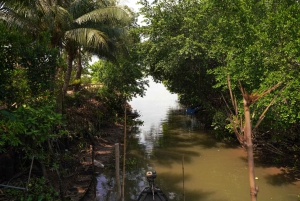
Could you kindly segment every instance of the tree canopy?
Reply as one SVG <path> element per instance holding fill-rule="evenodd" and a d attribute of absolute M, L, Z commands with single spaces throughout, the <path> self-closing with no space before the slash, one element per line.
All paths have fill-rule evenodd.
<path fill-rule="evenodd" d="M 171 92 L 178 93 L 182 101 L 188 104 L 200 103 L 210 110 L 212 121 L 219 118 L 220 112 L 225 114 L 221 117 L 225 123 L 227 107 L 222 97 L 229 101 L 228 84 L 228 75 L 231 80 L 231 87 L 238 100 L 243 100 L 239 88 L 239 82 L 249 92 L 260 93 L 277 84 L 282 83 L 280 87 L 251 106 L 253 113 L 252 120 L 256 123 L 267 106 L 272 102 L 272 105 L 264 116 L 264 120 L 259 128 L 260 138 L 264 138 L 268 142 L 285 143 L 289 144 L 295 140 L 300 141 L 295 131 L 299 129 L 300 118 L 299 114 L 299 78 L 300 50 L 299 43 L 300 5 L 298 1 L 284 1 L 236 0 L 230 1 L 208 0 L 203 1 L 191 0 L 175 1 L 158 0 L 150 4 L 146 1 L 141 0 L 141 14 L 145 17 L 144 24 L 139 33 L 145 38 L 141 45 L 143 61 L 149 72 L 156 79 L 163 82 Z M 223 124 L 218 122 L 222 132 L 231 127 L 229 122 Z M 237 102 L 242 109 L 242 101 Z M 286 149 L 291 150 L 288 145 Z"/>
<path fill-rule="evenodd" d="M 64 137 L 68 137 L 65 127 L 76 136 L 82 135 L 82 127 L 88 133 L 99 124 L 79 117 L 80 122 L 72 128 L 75 115 L 69 111 L 80 108 L 89 96 L 84 88 L 77 87 L 74 93 L 67 94 L 71 84 L 80 85 L 82 71 L 86 74 L 86 78 L 103 85 L 93 98 L 104 101 L 106 92 L 115 104 L 119 104 L 116 110 L 109 114 L 115 118 L 125 98 L 129 100 L 138 95 L 143 96 L 148 83 L 142 79 L 149 74 L 157 81 L 162 83 L 173 93 L 178 94 L 181 102 L 186 105 L 201 104 L 208 128 L 213 127 L 223 137 L 234 136 L 233 127 L 227 116 L 242 125 L 244 121 L 239 122 L 238 117 L 243 115 L 243 110 L 238 110 L 233 114 L 228 111 L 233 110 L 228 103 L 232 97 L 228 91 L 229 87 L 234 94 L 237 107 L 243 108 L 242 96 L 255 96 L 275 86 L 275 90 L 250 105 L 252 113 L 251 120 L 255 124 L 263 119 L 259 128 L 254 133 L 254 142 L 262 141 L 264 145 L 271 145 L 280 151 L 285 151 L 291 160 L 297 159 L 295 164 L 299 166 L 300 140 L 298 133 L 300 129 L 300 15 L 300 3 L 296 0 L 200 0 L 157 0 L 150 4 L 147 0 L 141 0 L 140 15 L 145 18 L 141 26 L 137 26 L 137 15 L 127 7 L 120 7 L 115 0 L 0 0 L 0 60 L 0 132 L 6 134 L 0 136 L 0 153 L 12 146 L 26 152 L 27 156 L 38 156 L 41 160 L 46 160 L 45 152 L 37 153 L 36 149 L 42 149 L 43 145 L 47 145 L 45 150 L 51 152 L 51 142 Z M 91 66 L 87 65 L 90 55 L 97 55 L 100 60 Z M 95 113 L 95 121 L 106 118 L 106 113 Z M 58 104 L 66 106 L 69 113 L 63 116 Z M 241 94 L 240 88 L 246 89 Z"/>

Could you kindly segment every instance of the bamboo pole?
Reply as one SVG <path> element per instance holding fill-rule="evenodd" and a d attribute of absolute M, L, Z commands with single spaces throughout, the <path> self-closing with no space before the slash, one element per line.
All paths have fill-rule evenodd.
<path fill-rule="evenodd" d="M 25 200 L 27 200 L 28 192 L 28 188 L 29 184 L 32 171 L 34 159 L 34 157 L 33 155 L 30 168 L 29 173 L 28 179 L 25 190 Z M 17 187 L 16 189 L 18 189 Z"/>
<path fill-rule="evenodd" d="M 11 188 L 21 190 L 23 190 L 27 191 L 27 189 L 22 187 L 13 186 L 9 185 L 0 184 L 0 187 Z"/>
<path fill-rule="evenodd" d="M 124 114 L 125 112 L 124 117 L 124 146 L 123 161 L 123 165 L 122 180 L 122 201 L 124 201 L 124 197 L 125 193 L 124 195 L 125 178 L 125 171 L 126 155 L 126 126 L 127 128 L 126 123 L 126 100 L 124 106 L 125 110 L 124 108 L 125 111 Z"/>
<path fill-rule="evenodd" d="M 95 166 L 95 161 L 94 163 L 95 159 L 95 147 L 93 142 L 92 144 L 92 169 L 93 173 L 92 177 L 92 181 L 91 185 L 94 184 L 93 186 L 94 194 L 94 198 L 96 198 L 96 191 L 97 193 L 96 184 L 97 186 L 96 182 L 97 184 L 96 179 L 97 181 L 96 177 Z"/>
<path fill-rule="evenodd" d="M 120 156 L 119 147 L 119 143 L 115 143 L 115 161 L 116 171 L 115 175 L 116 174 L 117 190 L 118 195 L 116 196 L 118 196 L 117 200 L 120 200 L 121 196 L 121 192 L 120 177 Z"/>
<path fill-rule="evenodd" d="M 34 159 L 34 155 L 32 158 L 29 174 L 28 179 L 28 181 L 26 185 L 26 191 L 28 191 L 28 186 L 29 184 L 32 171 Z"/>
<path fill-rule="evenodd" d="M 185 201 L 185 190 L 184 181 L 185 183 L 184 176 L 184 155 L 182 155 L 182 167 L 183 181 L 183 201 Z"/>

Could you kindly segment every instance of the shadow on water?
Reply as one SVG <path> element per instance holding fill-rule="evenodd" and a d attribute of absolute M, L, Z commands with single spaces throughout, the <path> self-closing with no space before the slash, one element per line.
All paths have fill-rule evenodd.
<path fill-rule="evenodd" d="M 282 169 L 280 173 L 273 174 L 269 174 L 265 176 L 265 178 L 268 184 L 275 186 L 282 186 L 288 184 L 293 184 L 298 181 L 294 175 L 290 173 L 283 169 Z"/>
<path fill-rule="evenodd" d="M 172 149 L 168 148 L 170 149 L 159 150 L 155 150 L 152 155 L 151 159 L 154 160 L 161 165 L 167 167 L 171 167 L 173 163 L 181 163 L 182 161 L 182 156 L 184 155 L 185 164 L 186 163 L 190 163 L 192 158 L 192 157 L 199 156 L 200 156 L 200 154 L 196 152 L 184 150 L 179 150 L 175 148 Z"/>
<path fill-rule="evenodd" d="M 182 201 L 183 199 L 182 177 L 182 175 L 176 174 L 170 172 L 168 173 L 163 173 L 159 175 L 156 182 L 157 186 L 161 186 L 161 187 L 164 192 L 168 192 L 167 196 L 174 199 L 171 200 L 178 201 Z M 215 192 L 209 192 L 200 190 L 196 189 L 198 190 L 185 190 L 185 200 L 192 201 L 198 201 L 200 200 L 209 198 Z M 186 176 L 185 179 L 188 180 L 190 176 Z"/>
<path fill-rule="evenodd" d="M 220 146 L 218 141 L 215 137 L 213 133 L 203 129 L 201 122 L 194 116 L 190 115 L 175 115 L 172 113 L 168 113 L 166 120 L 162 124 L 162 135 L 160 136 L 160 140 L 164 140 L 164 142 L 168 142 L 168 144 L 173 145 L 185 146 L 198 145 L 203 149 L 207 149 L 216 148 Z M 222 144 L 222 148 L 239 148 L 240 146 L 237 142 Z M 172 144 L 171 142 L 174 142 L 178 144 Z M 183 143 L 186 142 L 186 144 Z"/>
<path fill-rule="evenodd" d="M 209 158 L 205 158 L 205 162 L 210 163 L 211 160 L 216 163 L 205 166 L 202 164 L 201 168 L 211 177 L 210 184 L 203 184 L 204 178 L 198 177 L 202 179 L 195 182 L 195 176 L 193 171 L 185 173 L 185 183 L 190 181 L 197 185 L 185 189 L 185 200 L 189 201 L 210 200 L 212 196 L 214 201 L 229 201 L 230 198 L 224 196 L 219 196 L 218 191 L 226 189 L 230 190 L 229 185 L 239 188 L 241 184 L 236 184 L 236 181 L 242 181 L 248 185 L 248 181 L 244 182 L 243 178 L 245 167 L 247 163 L 247 156 L 233 155 L 237 160 L 230 163 L 236 163 L 241 160 L 243 165 L 231 173 L 220 171 L 217 166 L 218 157 L 224 157 L 224 155 L 217 155 L 224 150 L 231 150 L 240 149 L 239 144 L 225 144 L 216 140 L 213 135 L 203 130 L 200 123 L 196 121 L 192 117 L 180 114 L 168 113 L 167 117 L 163 120 L 159 127 L 151 126 L 147 132 L 138 127 L 136 128 L 128 141 L 128 159 L 133 158 L 136 164 L 126 168 L 125 201 L 137 200 L 139 194 L 148 184 L 145 175 L 148 170 L 152 170 L 157 164 L 165 170 L 171 169 L 175 166 L 180 169 L 183 155 L 186 166 L 193 165 L 190 169 L 195 168 L 194 171 L 199 169 L 199 164 L 192 164 L 194 160 L 201 158 L 204 152 L 214 153 Z M 158 172 L 155 182 L 167 196 L 172 201 L 183 201 L 182 176 L 179 169 L 175 171 L 168 171 Z M 116 190 L 114 176 L 108 173 L 98 176 L 98 189 L 102 189 L 98 195 L 103 197 L 98 201 L 112 201 L 116 200 Z M 283 171 L 275 173 L 265 174 L 263 179 L 270 185 L 275 186 L 279 186 L 293 183 L 296 180 L 286 172 Z M 228 183 L 223 185 L 216 184 L 214 177 L 217 177 Z M 257 163 L 257 167 L 266 168 L 267 164 Z M 205 188 L 205 185 L 211 185 L 217 188 Z M 231 195 L 231 199 L 235 193 L 235 189 Z M 226 178 L 234 178 L 231 180 L 226 180 Z"/>
<path fill-rule="evenodd" d="M 155 180 L 155 185 L 161 188 L 161 189 L 167 196 L 170 200 L 177 201 L 181 201 L 183 200 L 182 179 L 182 175 L 176 174 L 169 172 L 170 173 L 165 173 L 159 174 Z M 206 199 L 210 197 L 215 192 L 208 192 L 200 190 L 185 190 L 185 195 L 186 200 L 191 201 L 198 201 L 205 198 Z M 127 184 L 132 186 L 137 185 L 141 185 L 146 186 L 146 182 L 144 178 L 146 176 L 142 175 L 143 179 L 139 176 L 138 176 L 134 179 L 127 181 Z M 137 196 L 143 188 L 140 188 L 138 191 L 137 188 L 134 192 L 131 188 L 129 194 L 126 200 L 136 200 Z M 189 176 L 185 177 L 188 181 L 189 177 Z"/>
<path fill-rule="evenodd" d="M 126 173 L 126 188 L 125 201 L 136 201 L 140 192 L 145 188 L 148 184 L 145 177 L 147 169 L 150 165 L 145 163 L 143 167 L 140 166 L 134 169 L 128 169 Z M 159 173 L 155 181 L 155 186 L 160 187 L 162 191 L 166 194 L 169 199 L 173 201 L 183 201 L 182 178 L 182 174 L 175 174 L 171 172 L 167 173 Z M 114 176 L 107 172 L 99 176 L 98 175 L 97 193 L 98 201 L 115 201 L 117 198 L 116 187 L 115 183 Z M 198 190 L 185 190 L 185 200 L 192 201 L 198 201 L 204 199 L 208 199 L 211 195 L 215 193 L 214 191 L 204 191 L 200 189 Z M 190 175 L 186 175 L 185 180 L 190 180 L 188 179 L 193 176 Z M 223 201 L 222 199 L 217 201 Z"/>
<path fill-rule="evenodd" d="M 262 156 L 258 155 L 257 154 L 254 160 L 255 168 L 269 169 L 268 172 L 268 174 L 264 176 L 264 178 L 268 184 L 272 185 L 273 186 L 280 186 L 287 185 L 289 184 L 294 185 L 295 182 L 299 181 L 293 172 L 290 172 L 288 168 L 282 166 L 285 164 L 277 164 L 271 163 L 268 161 L 264 161 Z M 240 159 L 246 163 L 248 163 L 248 161 L 247 157 L 239 157 Z"/>

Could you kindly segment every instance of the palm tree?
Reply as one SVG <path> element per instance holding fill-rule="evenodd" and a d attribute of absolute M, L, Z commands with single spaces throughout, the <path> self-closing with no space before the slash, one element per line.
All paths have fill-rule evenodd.
<path fill-rule="evenodd" d="M 71 75 L 73 62 L 79 49 L 83 48 L 85 50 L 106 58 L 110 59 L 114 58 L 114 53 L 116 49 L 116 43 L 125 32 L 127 27 L 131 22 L 131 14 L 123 8 L 115 6 L 114 2 L 105 1 L 83 0 L 2 0 L 3 5 L 0 9 L 0 18 L 6 22 L 7 26 L 13 26 L 18 28 L 32 36 L 36 39 L 44 31 L 50 32 L 51 36 L 51 46 L 60 48 L 68 54 L 67 69 L 62 90 L 62 95 L 65 95 L 68 87 Z"/>

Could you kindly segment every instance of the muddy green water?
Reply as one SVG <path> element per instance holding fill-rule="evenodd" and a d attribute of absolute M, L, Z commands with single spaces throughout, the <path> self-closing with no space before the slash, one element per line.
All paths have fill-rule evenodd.
<path fill-rule="evenodd" d="M 246 153 L 245 150 L 237 146 L 229 145 L 216 141 L 211 133 L 202 129 L 201 123 L 193 116 L 186 115 L 184 110 L 179 107 L 176 102 L 176 95 L 169 94 L 162 85 L 151 82 L 146 97 L 134 99 L 131 103 L 132 107 L 142 113 L 140 119 L 144 121 L 144 125 L 138 127 L 132 131 L 129 141 L 129 151 L 127 163 L 132 165 L 127 167 L 126 173 L 125 190 L 125 201 L 136 200 L 139 194 L 147 184 L 145 177 L 146 170 L 157 170 L 156 185 L 160 187 L 170 200 L 179 201 L 183 200 L 183 169 L 184 171 L 184 188 L 186 201 L 241 201 L 250 200 L 249 189 L 249 184 Z M 300 182 L 292 178 L 287 177 L 283 169 L 256 163 L 255 165 L 256 183 L 259 188 L 258 201 L 297 201 L 300 193 Z M 97 193 L 97 197 L 99 201 L 116 201 L 116 185 L 114 172 L 105 171 L 104 173 L 98 176 Z M 184 170 L 182 164 L 184 156 Z"/>

